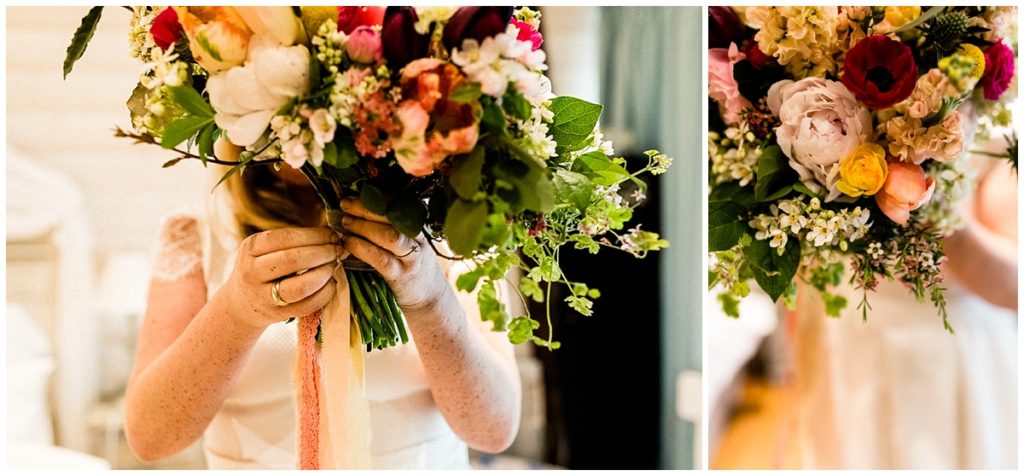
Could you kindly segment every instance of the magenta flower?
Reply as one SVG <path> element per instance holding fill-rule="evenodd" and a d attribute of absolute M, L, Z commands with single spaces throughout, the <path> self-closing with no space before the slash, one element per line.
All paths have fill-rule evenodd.
<path fill-rule="evenodd" d="M 518 32 L 517 40 L 522 41 L 530 41 L 532 44 L 532 51 L 539 49 L 543 42 L 543 38 L 540 32 L 535 29 L 529 24 L 525 22 L 522 22 L 513 18 L 510 20 L 510 24 L 518 28 L 519 34 Z"/>
<path fill-rule="evenodd" d="M 984 89 L 984 97 L 989 100 L 997 100 L 1008 89 L 1014 75 L 1015 67 L 1015 62 L 1013 50 L 1005 45 L 1001 39 L 985 51 L 985 69 L 980 84 Z"/>

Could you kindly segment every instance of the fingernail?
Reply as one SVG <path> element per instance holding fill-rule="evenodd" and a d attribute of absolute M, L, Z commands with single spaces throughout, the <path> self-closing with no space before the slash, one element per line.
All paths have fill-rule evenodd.
<path fill-rule="evenodd" d="M 342 219 L 342 225 L 348 227 L 346 226 L 350 226 L 354 221 L 354 218 L 350 215 L 345 215 Z"/>
<path fill-rule="evenodd" d="M 340 203 L 341 207 L 343 210 L 347 210 L 351 208 L 352 204 L 354 203 L 354 199 L 350 198 L 343 198 Z"/>

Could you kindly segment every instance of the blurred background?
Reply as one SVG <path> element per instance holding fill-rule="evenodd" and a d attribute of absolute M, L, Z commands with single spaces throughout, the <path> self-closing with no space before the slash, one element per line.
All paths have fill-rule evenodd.
<path fill-rule="evenodd" d="M 200 445 L 148 466 L 133 458 L 123 438 L 122 397 L 133 359 L 136 335 L 144 309 L 150 255 L 161 218 L 177 210 L 203 207 L 211 184 L 199 163 L 186 162 L 165 170 L 159 166 L 172 156 L 154 146 L 136 146 L 113 137 L 114 125 L 128 126 L 126 102 L 142 66 L 128 54 L 128 11 L 108 8 L 87 51 L 67 81 L 60 77 L 66 45 L 88 7 L 7 8 L 6 266 L 7 421 L 8 467 L 124 468 L 205 468 Z M 555 325 L 563 347 L 554 353 L 524 345 L 517 349 L 524 390 L 523 420 L 516 444 L 502 455 L 473 454 L 474 466 L 486 468 L 685 469 L 700 466 L 701 390 L 701 162 L 693 159 L 700 151 L 701 52 L 698 48 L 701 32 L 701 8 L 636 8 L 542 7 L 544 43 L 555 92 L 605 104 L 602 127 L 621 155 L 636 159 L 644 148 L 658 148 L 676 159 L 670 172 L 651 182 L 651 198 L 637 216 L 647 229 L 661 232 L 673 245 L 641 262 L 613 254 L 584 261 L 571 254 L 562 259 L 568 275 L 586 275 L 603 293 L 594 316 L 585 319 L 565 309 L 555 309 Z"/>

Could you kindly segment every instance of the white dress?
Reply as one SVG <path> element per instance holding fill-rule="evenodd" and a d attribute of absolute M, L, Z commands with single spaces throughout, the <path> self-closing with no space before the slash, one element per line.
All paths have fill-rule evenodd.
<path fill-rule="evenodd" d="M 294 373 L 298 330 L 295 321 L 270 325 L 259 339 L 230 393 L 204 433 L 203 445 L 209 469 L 295 469 L 298 465 Z M 469 469 L 467 445 L 456 436 L 434 403 L 412 336 L 408 344 L 365 354 L 365 392 L 370 405 L 371 435 L 371 461 L 374 469 Z M 162 233 L 162 248 L 178 248 L 171 253 L 161 250 L 157 256 L 188 255 L 187 249 L 201 242 L 201 260 L 210 298 L 230 274 L 238 241 L 200 219 L 197 213 L 184 213 L 166 218 Z M 181 269 L 182 263 L 175 263 L 170 269 Z"/>
<path fill-rule="evenodd" d="M 1014 469 L 1017 464 L 1017 313 L 991 305 L 968 291 L 952 279 L 947 279 L 948 315 L 956 335 L 947 332 L 931 302 L 919 303 L 904 286 L 884 281 L 869 298 L 872 308 L 866 323 L 857 307 L 861 293 L 846 286 L 845 292 L 850 304 L 839 319 L 823 316 L 820 301 L 801 302 L 797 317 L 800 321 L 798 385 L 802 388 L 799 399 L 802 451 L 806 465 L 813 468 L 852 469 Z"/>

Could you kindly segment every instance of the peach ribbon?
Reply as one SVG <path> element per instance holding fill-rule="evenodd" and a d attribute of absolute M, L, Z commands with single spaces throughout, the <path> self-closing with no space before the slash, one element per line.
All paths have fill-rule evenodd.
<path fill-rule="evenodd" d="M 362 348 L 357 327 L 354 333 L 350 312 L 350 299 L 348 283 L 343 267 L 339 266 L 335 273 L 336 292 L 334 297 L 323 310 L 299 320 L 299 340 L 297 356 L 297 370 L 298 452 L 300 469 L 369 469 L 371 465 L 370 456 L 370 429 L 369 406 L 365 396 L 365 374 Z M 316 344 L 316 330 L 319 323 L 322 345 Z"/>

